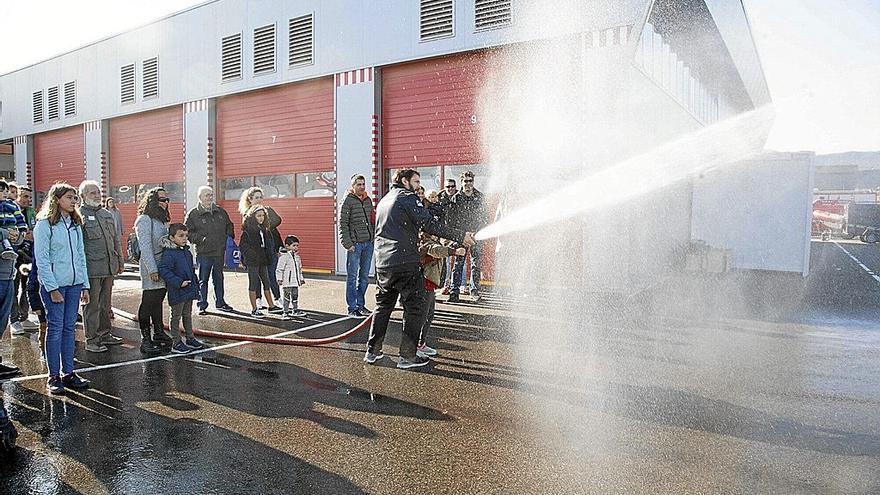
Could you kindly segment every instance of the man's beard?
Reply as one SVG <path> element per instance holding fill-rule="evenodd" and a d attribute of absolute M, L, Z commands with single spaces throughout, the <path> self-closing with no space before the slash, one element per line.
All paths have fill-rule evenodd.
<path fill-rule="evenodd" d="M 101 201 L 99 200 L 93 201 L 85 199 L 84 198 L 83 203 L 86 205 L 92 207 L 96 207 L 96 208 L 101 206 Z"/>

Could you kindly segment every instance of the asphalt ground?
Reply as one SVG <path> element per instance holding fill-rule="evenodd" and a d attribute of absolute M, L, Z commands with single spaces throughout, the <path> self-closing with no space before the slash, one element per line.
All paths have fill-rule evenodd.
<path fill-rule="evenodd" d="M 133 323 L 117 317 L 114 330 L 126 343 L 103 354 L 86 353 L 79 334 L 77 366 L 93 388 L 61 397 L 48 397 L 35 336 L 3 336 L 0 355 L 23 368 L 23 376 L 2 385 L 7 406 L 21 434 L 17 450 L 0 469 L 0 493 L 682 493 L 880 493 L 880 331 L 876 320 L 880 285 L 866 270 L 880 273 L 880 254 L 875 246 L 848 243 L 814 242 L 812 269 L 798 310 L 782 318 L 666 311 L 634 321 L 622 314 L 560 307 L 550 293 L 513 296 L 489 293 L 483 303 L 439 304 L 433 340 L 441 354 L 429 368 L 406 372 L 394 368 L 400 325 L 393 321 L 385 347 L 389 357 L 372 367 L 361 362 L 366 334 L 322 348 L 205 340 L 214 348 L 196 354 L 144 360 L 138 350 L 139 333 Z M 359 321 L 345 317 L 344 281 L 310 279 L 299 297 L 307 318 L 256 322 L 245 315 L 193 317 L 199 328 L 250 334 L 321 338 L 347 330 Z M 118 282 L 113 305 L 135 313 L 140 296 L 136 275 L 128 274 Z M 245 274 L 227 274 L 227 299 L 235 308 L 245 309 Z"/>

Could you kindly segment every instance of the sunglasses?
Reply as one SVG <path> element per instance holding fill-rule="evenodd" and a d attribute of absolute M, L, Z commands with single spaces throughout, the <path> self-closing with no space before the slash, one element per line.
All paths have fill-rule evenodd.
<path fill-rule="evenodd" d="M 164 198 L 158 198 L 157 201 L 159 202 L 168 203 L 170 202 L 170 198 L 166 197 Z"/>
<path fill-rule="evenodd" d="M 467 179 L 469 180 L 464 180 L 461 182 L 466 183 L 472 183 L 475 181 L 472 179 Z"/>
<path fill-rule="evenodd" d="M 454 185 L 446 185 L 448 186 L 444 186 L 448 189 L 453 189 L 457 187 Z"/>

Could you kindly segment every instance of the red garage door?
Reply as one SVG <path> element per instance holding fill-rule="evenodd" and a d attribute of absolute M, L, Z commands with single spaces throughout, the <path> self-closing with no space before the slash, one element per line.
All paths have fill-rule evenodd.
<path fill-rule="evenodd" d="M 335 189 L 334 156 L 334 87 L 332 77 L 310 81 L 280 86 L 222 98 L 217 102 L 217 172 L 221 202 L 236 223 L 236 233 L 240 236 L 240 217 L 237 213 L 238 201 L 243 190 L 253 185 L 263 187 L 266 199 L 265 204 L 273 207 L 283 219 L 280 231 L 283 236 L 295 234 L 302 243 L 301 255 L 304 267 L 309 269 L 332 270 L 335 265 L 335 233 L 334 203 Z"/>
<path fill-rule="evenodd" d="M 183 123 L 183 114 L 181 105 L 164 109 L 112 119 L 109 126 L 109 182 L 112 196 L 117 199 L 126 228 L 125 239 L 133 226 L 136 215 L 139 193 L 159 185 L 166 189 L 172 200 L 170 209 L 173 222 L 182 222 L 185 214 Z"/>
<path fill-rule="evenodd" d="M 66 182 L 77 188 L 85 178 L 84 131 L 83 126 L 74 126 L 67 128 L 40 134 L 34 135 L 34 185 L 37 192 L 37 198 L 41 200 L 55 182 Z M 35 205 L 39 210 L 39 204 Z"/>
<path fill-rule="evenodd" d="M 476 189 L 485 189 L 488 172 L 481 157 L 479 123 L 477 117 L 478 97 L 485 79 L 492 52 L 484 51 L 454 55 L 382 68 L 382 147 L 385 191 L 395 168 L 416 167 L 420 172 L 422 184 L 427 189 L 441 190 L 445 178 L 455 178 L 457 182 L 461 171 L 470 170 L 476 174 Z M 491 278 L 492 256 L 495 242 L 488 242 L 484 249 L 483 278 Z"/>

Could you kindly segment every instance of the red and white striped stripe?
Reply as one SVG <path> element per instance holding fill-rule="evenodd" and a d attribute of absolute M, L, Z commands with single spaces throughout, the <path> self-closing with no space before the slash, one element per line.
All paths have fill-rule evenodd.
<path fill-rule="evenodd" d="M 184 103 L 184 113 L 192 113 L 196 112 L 207 111 L 208 107 L 208 98 L 200 100 L 189 102 Z"/>
<path fill-rule="evenodd" d="M 211 187 L 216 190 L 214 182 L 215 173 L 214 150 L 214 138 L 208 135 L 207 140 L 207 184 Z"/>
<path fill-rule="evenodd" d="M 100 183 L 104 198 L 109 197 L 108 188 L 107 159 L 107 153 L 103 149 L 100 153 L 100 169 L 101 179 Z"/>
<path fill-rule="evenodd" d="M 624 45 L 628 43 L 632 35 L 633 25 L 623 25 L 584 33 L 584 40 L 585 48 L 596 48 L 619 45 Z"/>
<path fill-rule="evenodd" d="M 374 208 L 376 206 L 379 200 L 379 119 L 378 115 L 374 114 L 372 117 L 371 143 L 372 179 L 372 195 Z"/>
<path fill-rule="evenodd" d="M 373 80 L 373 71 L 375 70 L 372 67 L 368 68 L 364 68 L 335 74 L 335 83 L 337 87 L 358 84 L 372 82 Z"/>

